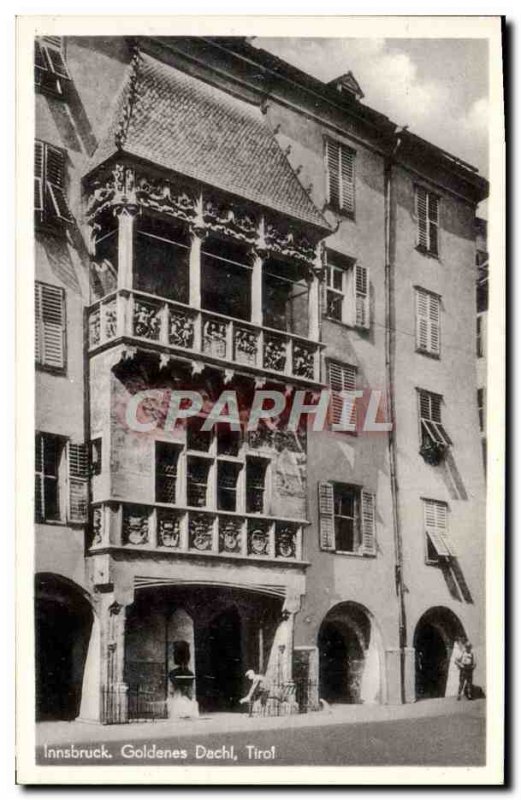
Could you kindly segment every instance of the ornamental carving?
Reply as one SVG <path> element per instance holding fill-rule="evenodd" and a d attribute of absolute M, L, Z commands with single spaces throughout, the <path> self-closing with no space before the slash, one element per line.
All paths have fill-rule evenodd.
<path fill-rule="evenodd" d="M 213 319 L 209 319 L 204 322 L 203 331 L 203 352 L 215 357 L 222 358 L 226 358 L 226 335 L 227 327 L 226 323 Z"/>
<path fill-rule="evenodd" d="M 264 368 L 284 373 L 286 365 L 286 340 L 281 336 L 265 333 L 264 340 Z"/>
<path fill-rule="evenodd" d="M 183 186 L 176 186 L 172 182 L 159 178 L 154 179 L 143 175 L 139 175 L 136 179 L 136 198 L 138 203 L 143 206 L 163 213 L 168 214 L 189 222 L 196 216 L 195 197 Z"/>
<path fill-rule="evenodd" d="M 268 524 L 260 521 L 256 522 L 251 525 L 248 531 L 248 554 L 258 556 L 265 556 L 269 555 L 269 531 Z"/>
<path fill-rule="evenodd" d="M 296 376 L 310 379 L 314 379 L 314 358 L 315 348 L 306 344 L 295 341 L 293 347 L 293 374 Z"/>
<path fill-rule="evenodd" d="M 168 330 L 169 344 L 175 346 L 187 349 L 192 349 L 194 345 L 194 319 L 192 315 L 187 312 L 176 309 L 169 306 L 169 315 Z"/>
<path fill-rule="evenodd" d="M 296 547 L 297 529 L 294 525 L 282 523 L 277 523 L 276 527 L 275 544 L 276 556 L 284 558 L 296 558 Z"/>
<path fill-rule="evenodd" d="M 149 522 L 148 513 L 144 510 L 125 508 L 123 516 L 123 544 L 131 544 L 135 545 L 146 544 L 149 538 Z"/>
<path fill-rule="evenodd" d="M 89 318 L 89 347 L 97 346 L 100 342 L 101 330 L 101 318 L 100 309 L 101 308 L 97 307 L 90 313 Z"/>
<path fill-rule="evenodd" d="M 103 543 L 103 537 L 104 533 L 103 526 L 103 515 L 101 507 L 94 507 L 92 515 L 92 541 L 93 545 L 99 545 Z"/>
<path fill-rule="evenodd" d="M 252 243 L 257 239 L 257 224 L 254 218 L 245 213 L 241 210 L 227 202 L 219 203 L 210 198 L 205 200 L 203 211 L 203 218 L 204 222 L 212 231 L 222 233 L 243 242 Z"/>
<path fill-rule="evenodd" d="M 231 553 L 241 553 L 242 529 L 241 521 L 234 518 L 221 518 L 219 522 L 219 548 L 220 552 Z"/>
<path fill-rule="evenodd" d="M 251 365 L 256 365 L 258 346 L 258 334 L 255 330 L 236 326 L 234 334 L 235 360 L 239 363 Z"/>
<path fill-rule="evenodd" d="M 117 334 L 117 305 L 115 299 L 103 305 L 104 333 L 104 339 L 106 340 L 114 338 Z"/>
<path fill-rule="evenodd" d="M 269 223 L 265 225 L 264 235 L 265 245 L 270 250 L 283 256 L 307 262 L 307 263 L 314 262 L 316 258 L 316 248 L 305 235 L 288 229 L 284 230 Z"/>
<path fill-rule="evenodd" d="M 163 547 L 178 548 L 180 544 L 181 528 L 179 516 L 174 516 L 170 514 L 163 514 L 159 511 L 158 516 L 158 545 Z"/>
<path fill-rule="evenodd" d="M 191 514 L 189 520 L 189 539 L 190 547 L 199 551 L 211 551 L 213 543 L 213 521 L 210 516 L 202 514 Z"/>
<path fill-rule="evenodd" d="M 143 338 L 151 339 L 155 341 L 159 340 L 161 323 L 160 313 L 160 309 L 157 305 L 141 301 L 134 299 L 133 326 L 134 335 Z"/>

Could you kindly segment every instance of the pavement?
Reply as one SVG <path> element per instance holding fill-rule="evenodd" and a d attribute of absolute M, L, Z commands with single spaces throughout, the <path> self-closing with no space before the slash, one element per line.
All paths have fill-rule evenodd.
<path fill-rule="evenodd" d="M 251 718 L 244 714 L 223 713 L 203 716 L 193 720 L 166 720 L 118 725 L 101 725 L 78 721 L 68 722 L 43 722 L 37 724 L 37 761 L 42 764 L 101 763 L 105 765 L 172 764 L 172 758 L 185 764 L 224 765 L 231 763 L 260 765 L 271 764 L 401 765 L 410 764 L 433 765 L 477 765 L 485 762 L 485 700 L 457 702 L 455 698 L 443 698 L 396 706 L 358 705 L 336 705 L 325 711 L 283 717 Z M 61 761 L 54 754 L 49 757 L 49 748 L 77 747 Z M 106 753 L 93 752 L 103 744 Z M 78 748 L 85 749 L 78 757 Z"/>

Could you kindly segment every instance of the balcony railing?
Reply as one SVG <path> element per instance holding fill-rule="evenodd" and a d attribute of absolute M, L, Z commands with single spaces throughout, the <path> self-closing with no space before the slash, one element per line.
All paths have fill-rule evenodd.
<path fill-rule="evenodd" d="M 277 519 L 265 516 L 236 514 L 225 512 L 172 507 L 165 504 L 148 505 L 111 501 L 94 505 L 92 512 L 92 549 L 111 547 L 191 554 L 203 554 L 211 556 L 239 557 L 257 560 L 277 560 L 283 562 L 298 562 L 302 560 L 302 521 Z"/>
<path fill-rule="evenodd" d="M 213 312 L 195 309 L 183 304 L 139 292 L 122 290 L 108 296 L 92 305 L 89 311 L 89 347 L 91 351 L 119 337 L 130 337 L 141 341 L 154 342 L 169 349 L 186 351 L 195 357 L 205 356 L 228 364 L 243 365 L 284 376 L 320 382 L 320 344 L 288 332 L 257 326 L 249 322 L 235 319 Z"/>

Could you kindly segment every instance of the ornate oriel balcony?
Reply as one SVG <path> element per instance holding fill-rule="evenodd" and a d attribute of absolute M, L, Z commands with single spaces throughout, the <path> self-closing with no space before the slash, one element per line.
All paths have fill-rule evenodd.
<path fill-rule="evenodd" d="M 136 340 L 158 345 L 174 352 L 181 351 L 195 358 L 204 357 L 216 362 L 224 362 L 225 366 L 240 366 L 252 368 L 266 373 L 318 383 L 320 379 L 320 344 L 294 334 L 235 319 L 141 292 L 122 290 L 110 294 L 90 306 L 88 318 L 89 332 L 89 352 L 93 353 L 99 348 L 120 338 Z"/>
<path fill-rule="evenodd" d="M 306 521 L 276 519 L 268 516 L 238 514 L 230 512 L 212 511 L 175 507 L 157 503 L 150 505 L 113 501 L 94 505 L 92 512 L 92 537 L 91 552 L 112 548 L 117 548 L 178 555 L 184 554 L 266 561 L 274 560 L 287 563 L 302 563 L 302 528 Z"/>

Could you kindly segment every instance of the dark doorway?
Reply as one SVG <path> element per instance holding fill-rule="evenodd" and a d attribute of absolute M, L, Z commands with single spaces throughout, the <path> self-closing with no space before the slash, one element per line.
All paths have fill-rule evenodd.
<path fill-rule="evenodd" d="M 36 720 L 71 720 L 77 717 L 80 708 L 83 672 L 92 622 L 92 613 L 88 603 L 78 590 L 54 576 L 38 579 L 37 587 L 35 617 L 36 689 Z"/>
<path fill-rule="evenodd" d="M 347 625 L 341 625 L 331 622 L 324 622 L 319 634 L 320 696 L 329 703 L 360 703 L 360 685 L 364 662 L 364 653 L 358 637 L 353 629 Z"/>
<path fill-rule="evenodd" d="M 457 639 L 465 639 L 465 632 L 458 618 L 448 609 L 441 607 L 431 609 L 425 613 L 417 624 L 414 637 L 416 696 L 417 700 L 440 697 L 445 697 L 450 661 L 454 645 Z"/>
<path fill-rule="evenodd" d="M 243 671 L 241 637 L 241 622 L 238 610 L 234 607 L 225 610 L 213 617 L 207 626 L 199 633 L 200 645 L 197 650 L 203 660 L 203 668 L 198 672 L 197 685 L 197 698 L 202 710 L 210 711 L 231 711 L 239 709 L 239 701 L 243 693 Z"/>

